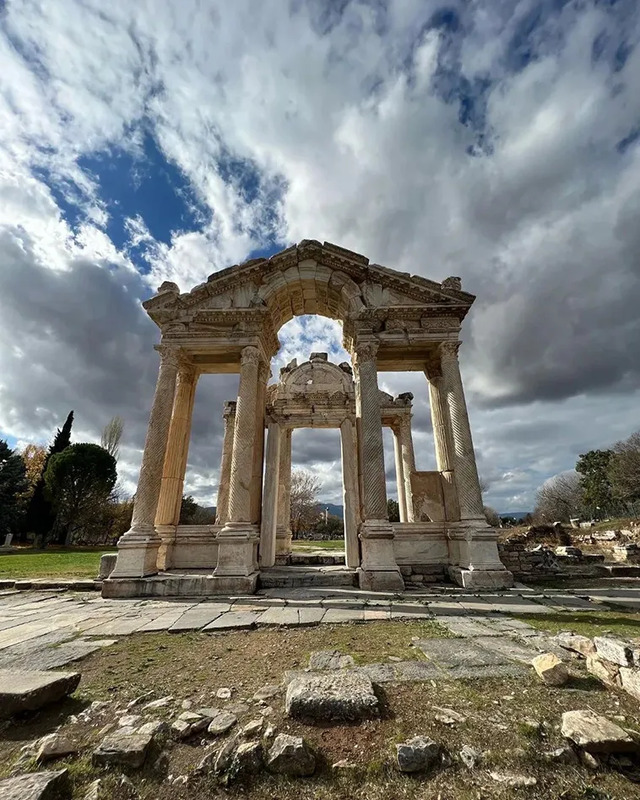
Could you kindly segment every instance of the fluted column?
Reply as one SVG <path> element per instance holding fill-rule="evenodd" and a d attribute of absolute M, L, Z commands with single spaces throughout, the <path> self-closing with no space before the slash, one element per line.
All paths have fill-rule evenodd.
<path fill-rule="evenodd" d="M 407 522 L 407 502 L 405 484 L 404 468 L 402 456 L 402 447 L 398 423 L 392 427 L 394 445 L 394 449 L 396 476 L 396 481 L 398 498 L 399 514 L 400 522 Z"/>
<path fill-rule="evenodd" d="M 415 517 L 412 493 L 411 480 L 411 475 L 416 469 L 411 423 L 411 416 L 408 414 L 402 416 L 399 421 L 397 437 L 399 441 L 402 465 L 402 473 L 404 484 L 404 496 L 406 508 L 406 522 L 415 522 Z"/>
<path fill-rule="evenodd" d="M 451 435 L 453 447 L 454 472 L 461 520 L 474 519 L 484 520 L 483 504 L 471 432 L 457 354 L 460 342 L 445 342 L 440 345 L 440 358 L 443 386 L 445 391 L 451 426 Z M 443 459 L 448 457 L 444 451 L 448 445 L 445 433 L 441 438 L 441 446 L 443 450 Z"/>
<path fill-rule="evenodd" d="M 218 560 L 214 575 L 214 585 L 217 591 L 254 591 L 257 579 L 257 548 L 258 534 L 256 526 L 252 521 L 251 491 L 253 482 L 258 396 L 259 370 L 262 358 L 257 347 L 248 346 L 242 350 L 239 386 L 235 419 L 228 508 L 228 520 L 218 535 Z"/>
<path fill-rule="evenodd" d="M 404 589 L 404 583 L 395 559 L 393 547 L 393 528 L 388 518 L 382 430 L 376 359 L 377 345 L 374 341 L 355 345 L 354 373 L 356 391 L 356 405 L 359 465 L 363 487 L 361 505 L 363 517 L 360 527 L 362 561 L 359 576 L 360 587 L 366 590 L 394 591 Z"/>
<path fill-rule="evenodd" d="M 455 454 L 446 388 L 442 374 L 440 357 L 432 357 L 425 363 L 425 374 L 428 380 L 430 404 L 430 409 L 436 456 L 437 468 L 441 474 L 445 511 L 445 520 L 450 521 L 460 520 L 460 510 L 458 505 L 456 484 L 454 471 L 455 461 Z"/>
<path fill-rule="evenodd" d="M 216 524 L 223 525 L 228 521 L 228 511 L 229 489 L 231 473 L 231 467 L 233 448 L 236 407 L 236 401 L 227 401 L 224 406 L 223 416 L 225 423 L 220 470 L 219 475 L 219 483 L 216 507 Z"/>
<path fill-rule="evenodd" d="M 163 469 L 175 392 L 178 367 L 178 350 L 166 345 L 156 347 L 160 354 L 161 362 L 143 453 L 130 530 L 122 536 L 118 543 L 118 559 L 110 578 L 131 577 L 143 577 L 157 572 L 157 554 L 161 541 L 154 529 L 154 525 L 161 485 Z"/>
<path fill-rule="evenodd" d="M 275 564 L 276 550 L 276 539 L 277 505 L 279 489 L 280 448 L 281 440 L 280 425 L 274 421 L 270 421 L 268 426 L 267 435 L 264 493 L 263 498 L 260 540 L 260 565 L 264 567 L 270 567 Z"/>
<path fill-rule="evenodd" d="M 263 469 L 265 428 L 265 414 L 267 382 L 271 373 L 269 365 L 262 360 L 259 365 L 255 421 L 256 427 L 251 492 L 251 522 L 260 525 L 262 499 Z"/>
<path fill-rule="evenodd" d="M 340 425 L 341 441 L 342 472 L 343 484 L 343 500 L 345 543 L 345 562 L 347 567 L 354 569 L 360 565 L 360 558 L 358 536 L 358 525 L 359 495 L 357 464 L 356 447 L 354 431 L 354 421 L 347 418 Z"/>
<path fill-rule="evenodd" d="M 276 557 L 285 557 L 290 554 L 291 550 L 292 533 L 290 525 L 291 509 L 291 451 L 292 429 L 281 427 L 280 435 L 281 439 L 279 455 L 279 475 L 277 509 L 276 542 Z"/>

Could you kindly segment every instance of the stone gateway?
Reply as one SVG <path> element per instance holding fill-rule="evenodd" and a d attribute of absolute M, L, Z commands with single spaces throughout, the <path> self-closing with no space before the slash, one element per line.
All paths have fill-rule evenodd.
<path fill-rule="evenodd" d="M 102 588 L 107 597 L 230 594 L 255 592 L 261 572 L 285 562 L 290 551 L 289 504 L 291 465 L 291 431 L 298 427 L 336 427 L 341 433 L 344 497 L 346 566 L 356 572 L 360 588 L 375 591 L 402 591 L 404 572 L 440 569 L 465 588 L 503 588 L 512 585 L 512 576 L 499 559 L 495 531 L 486 524 L 458 358 L 460 326 L 475 297 L 461 290 L 460 279 L 450 277 L 439 283 L 370 263 L 366 257 L 329 243 L 306 240 L 267 259 L 255 259 L 210 275 L 208 281 L 181 295 L 175 283 L 165 282 L 143 306 L 161 331 L 159 374 L 143 454 L 130 531 L 119 540 L 116 566 Z M 215 525 L 179 525 L 179 519 L 194 397 L 199 374 L 236 372 L 240 375 L 237 401 L 224 404 L 225 429 Z M 351 355 L 353 364 L 329 364 L 326 354 L 314 353 L 308 362 L 283 368 L 278 383 L 267 387 L 271 360 L 279 350 L 278 329 L 295 315 L 318 313 L 343 322 L 344 347 Z M 391 397 L 378 389 L 378 371 L 422 371 L 427 378 L 438 471 L 416 472 L 411 431 L 412 394 Z M 389 426 L 394 435 L 400 523 L 388 520 L 382 427 Z"/>

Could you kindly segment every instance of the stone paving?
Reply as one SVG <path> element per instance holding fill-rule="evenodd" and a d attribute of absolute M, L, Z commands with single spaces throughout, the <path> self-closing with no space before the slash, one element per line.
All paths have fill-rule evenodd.
<path fill-rule="evenodd" d="M 640 587 L 631 587 L 567 590 L 537 590 L 523 586 L 493 594 L 470 594 L 456 588 L 442 587 L 402 595 L 364 592 L 357 589 L 308 588 L 295 590 L 271 589 L 250 596 L 192 600 L 104 599 L 92 592 L 34 591 L 0 590 L 0 668 L 23 666 L 27 660 L 30 669 L 52 669 L 64 666 L 116 641 L 115 637 L 136 633 L 202 631 L 211 633 L 267 626 L 309 626 L 328 623 L 365 623 L 378 620 L 436 620 L 457 637 L 466 638 L 465 655 L 449 661 L 443 654 L 450 646 L 446 640 L 425 640 L 417 646 L 436 669 L 463 670 L 529 663 L 532 657 L 551 648 L 549 639 L 512 615 L 575 613 L 612 609 L 640 609 Z M 452 651 L 461 652 L 459 638 Z"/>

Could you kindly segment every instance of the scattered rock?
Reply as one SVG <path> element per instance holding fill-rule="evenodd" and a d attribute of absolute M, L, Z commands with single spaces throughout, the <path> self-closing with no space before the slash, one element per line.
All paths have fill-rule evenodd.
<path fill-rule="evenodd" d="M 271 698 L 279 694 L 281 690 L 281 686 L 274 684 L 266 685 L 257 690 L 253 696 L 253 700 L 257 701 L 266 700 Z"/>
<path fill-rule="evenodd" d="M 221 711 L 216 715 L 214 716 L 209 725 L 207 730 L 209 734 L 216 736 L 226 733 L 237 721 L 236 715 L 230 712 L 225 711 Z"/>
<path fill-rule="evenodd" d="M 440 746 L 435 742 L 423 736 L 417 736 L 405 742 L 396 745 L 396 755 L 397 767 L 400 771 L 408 773 L 423 772 L 429 771 L 439 758 L 440 752 Z"/>
<path fill-rule="evenodd" d="M 138 696 L 129 702 L 126 708 L 128 710 L 136 706 L 154 694 L 153 690 L 150 690 Z"/>
<path fill-rule="evenodd" d="M 254 738 L 260 735 L 262 731 L 264 723 L 264 719 L 255 719 L 248 722 L 241 730 L 239 735 L 246 739 Z"/>
<path fill-rule="evenodd" d="M 125 715 L 120 717 L 118 721 L 118 727 L 135 727 L 140 719 L 141 719 L 141 715 Z"/>
<path fill-rule="evenodd" d="M 35 758 L 39 763 L 68 755 L 78 753 L 79 747 L 72 742 L 68 737 L 62 734 L 54 732 L 43 737 L 37 742 Z"/>
<path fill-rule="evenodd" d="M 264 741 L 265 740 L 269 740 L 273 738 L 276 734 L 276 728 L 272 725 L 268 725 L 265 729 L 263 736 Z"/>
<path fill-rule="evenodd" d="M 227 700 L 231 698 L 232 693 L 230 688 L 226 687 L 221 687 L 216 692 L 216 696 L 218 699 Z"/>
<path fill-rule="evenodd" d="M 71 797 L 71 787 L 69 782 L 67 768 L 59 771 L 50 771 L 25 774 L 3 779 L 0 779 L 0 797 L 4 800 L 49 800 L 53 798 L 64 800 Z"/>
<path fill-rule="evenodd" d="M 219 751 L 219 746 L 215 745 L 206 751 L 196 767 L 193 773 L 198 776 L 207 774 L 213 770 Z"/>
<path fill-rule="evenodd" d="M 607 685 L 612 686 L 621 686 L 620 673 L 620 669 L 618 665 L 612 662 L 604 661 L 596 656 L 588 656 L 586 660 L 587 671 Z"/>
<path fill-rule="evenodd" d="M 222 774 L 227 772 L 231 766 L 236 747 L 236 742 L 232 739 L 225 743 L 221 749 L 219 750 L 214 762 L 214 772 L 217 774 Z"/>
<path fill-rule="evenodd" d="M 279 734 L 276 738 L 267 755 L 266 766 L 271 772 L 293 776 L 308 776 L 314 773 L 316 766 L 315 756 L 303 738 L 286 734 Z"/>
<path fill-rule="evenodd" d="M 163 708 L 167 706 L 174 701 L 174 696 L 166 696 L 150 702 L 143 706 L 143 711 L 148 710 L 153 710 Z"/>
<path fill-rule="evenodd" d="M 460 751 L 459 756 L 463 764 L 469 769 L 475 768 L 481 760 L 481 752 L 478 750 L 468 745 L 464 745 Z"/>
<path fill-rule="evenodd" d="M 92 763 L 96 766 L 109 765 L 122 765 L 137 768 L 141 767 L 145 760 L 152 741 L 152 736 L 143 734 L 123 735 L 119 732 L 110 735 L 105 738 L 94 752 L 92 756 Z"/>
<path fill-rule="evenodd" d="M 171 734 L 174 738 L 179 740 L 189 738 L 191 730 L 191 726 L 188 722 L 178 719 L 176 719 L 172 724 L 170 730 Z"/>
<path fill-rule="evenodd" d="M 357 769 L 357 765 L 355 763 L 351 762 L 346 759 L 343 759 L 336 762 L 332 765 L 332 770 L 335 772 L 348 772 L 353 771 Z"/>
<path fill-rule="evenodd" d="M 490 775 L 493 780 L 509 787 L 514 788 L 533 786 L 537 784 L 537 779 L 533 777 L 504 772 L 490 772 Z"/>
<path fill-rule="evenodd" d="M 578 756 L 571 746 L 565 745 L 565 746 L 543 753 L 543 758 L 547 761 L 552 763 L 575 764 L 578 762 Z"/>
<path fill-rule="evenodd" d="M 563 662 L 553 653 L 544 653 L 534 658 L 531 663 L 538 675 L 545 684 L 552 686 L 560 686 L 566 683 L 570 677 L 567 669 Z"/>
<path fill-rule="evenodd" d="M 561 731 L 562 735 L 590 753 L 607 753 L 632 752 L 637 750 L 637 745 L 628 733 L 620 727 L 606 718 L 590 710 L 576 710 L 563 713 Z"/>
<path fill-rule="evenodd" d="M 261 742 L 244 742 L 239 745 L 233 755 L 230 772 L 234 777 L 255 774 L 261 770 L 263 763 L 263 754 Z"/>
<path fill-rule="evenodd" d="M 184 711 L 179 716 L 171 725 L 171 732 L 175 739 L 185 739 L 204 731 L 207 727 L 211 719 L 210 717 L 203 716 L 198 713 L 190 711 Z"/>
<path fill-rule="evenodd" d="M 357 720 L 379 716 L 379 705 L 370 679 L 364 675 L 351 672 L 337 672 L 333 674 L 315 675 L 311 674 L 294 677 L 288 685 L 284 709 L 289 716 L 297 718 L 308 718 L 318 720 Z"/>
<path fill-rule="evenodd" d="M 465 723 L 466 718 L 454 710 L 449 708 L 432 706 L 434 711 L 439 712 L 435 715 L 435 719 L 440 722 L 447 725 L 453 725 L 457 723 Z"/>
<path fill-rule="evenodd" d="M 115 791 L 115 796 L 120 800 L 136 800 L 139 796 L 137 791 L 134 785 L 128 777 L 124 775 L 120 775 L 115 781 L 115 786 L 111 781 L 108 786 L 106 781 L 101 778 L 94 781 L 90 784 L 84 796 L 84 800 L 112 800 Z"/>
<path fill-rule="evenodd" d="M 310 670 L 337 670 L 351 667 L 356 664 L 352 656 L 343 654 L 336 650 L 330 651 L 315 651 L 310 655 L 309 666 Z"/>
<path fill-rule="evenodd" d="M 596 648 L 591 639 L 585 636 L 566 632 L 561 632 L 555 637 L 555 641 L 562 647 L 573 652 L 575 652 L 585 657 L 596 655 Z"/>
<path fill-rule="evenodd" d="M 623 689 L 628 693 L 640 701 L 640 670 L 625 667 L 621 667 L 619 673 L 620 681 Z"/>
<path fill-rule="evenodd" d="M 0 718 L 7 718 L 18 712 L 37 710 L 48 704 L 58 701 L 75 691 L 79 683 L 81 675 L 76 672 L 63 672 L 9 669 L 0 669 Z"/>
<path fill-rule="evenodd" d="M 189 710 L 192 706 L 193 704 L 191 700 L 187 699 L 184 699 L 181 704 L 181 708 L 185 710 Z"/>
<path fill-rule="evenodd" d="M 622 641 L 614 638 L 604 637 L 594 637 L 593 641 L 598 655 L 601 658 L 619 665 L 627 667 L 633 664 L 632 650 L 628 643 Z"/>
<path fill-rule="evenodd" d="M 601 765 L 600 759 L 595 755 L 585 750 L 579 752 L 579 759 L 582 764 L 586 767 L 590 769 L 595 770 L 599 769 Z"/>
<path fill-rule="evenodd" d="M 164 721 L 158 720 L 156 721 L 150 721 L 138 727 L 137 733 L 145 735 L 150 735 L 155 737 L 164 736 L 169 733 L 169 725 Z"/>

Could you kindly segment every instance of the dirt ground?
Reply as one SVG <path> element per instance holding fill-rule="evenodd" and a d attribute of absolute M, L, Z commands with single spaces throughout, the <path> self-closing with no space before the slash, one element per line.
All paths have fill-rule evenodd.
<path fill-rule="evenodd" d="M 380 691 L 383 713 L 380 719 L 358 724 L 304 724 L 284 718 L 282 694 L 260 706 L 251 697 L 264 684 L 279 683 L 287 670 L 305 668 L 311 651 L 336 648 L 362 663 L 420 657 L 410 639 L 448 635 L 436 622 L 395 622 L 326 626 L 301 630 L 264 629 L 220 634 L 146 634 L 130 636 L 79 663 L 82 679 L 77 693 L 63 704 L 5 725 L 0 731 L 0 775 L 10 774 L 23 745 L 61 726 L 82 748 L 80 756 L 52 762 L 56 767 L 69 766 L 75 798 L 82 798 L 89 782 L 100 775 L 115 781 L 115 776 L 90 765 L 90 753 L 132 700 L 145 696 L 126 713 L 135 714 L 149 700 L 172 694 L 174 702 L 168 707 L 144 714 L 145 718 L 175 719 L 186 699 L 194 709 L 203 706 L 234 707 L 242 723 L 259 717 L 261 710 L 278 731 L 303 735 L 318 752 L 321 766 L 313 778 L 289 780 L 263 773 L 250 783 L 220 787 L 212 778 L 190 779 L 186 786 L 173 782 L 180 776 L 189 776 L 212 741 L 196 738 L 185 743 L 167 742 L 168 762 L 162 768 L 150 757 L 144 769 L 128 773 L 143 800 L 204 800 L 210 798 L 296 799 L 406 798 L 452 800 L 479 800 L 483 798 L 551 798 L 559 800 L 614 800 L 640 797 L 640 787 L 623 775 L 607 768 L 594 772 L 579 764 L 549 763 L 544 754 L 564 744 L 558 729 L 563 711 L 587 707 L 616 719 L 626 728 L 640 732 L 640 711 L 637 700 L 603 687 L 574 666 L 575 677 L 567 687 L 555 689 L 541 685 L 533 672 L 524 678 L 442 681 L 385 685 Z M 395 744 L 418 733 L 435 739 L 450 755 L 443 766 L 428 776 L 416 778 L 399 774 L 391 767 Z M 536 786 L 514 789 L 496 782 L 489 773 L 503 770 L 536 778 Z M 484 752 L 480 764 L 470 771 L 456 757 L 464 744 Z M 88 721 L 83 721 L 82 712 L 94 700 L 110 702 Z M 437 720 L 441 707 L 452 709 L 463 718 L 454 722 Z M 231 699 L 223 702 L 214 696 L 221 686 L 232 689 Z M 331 766 L 343 759 L 352 767 L 337 772 Z M 30 761 L 22 769 L 37 769 Z"/>

